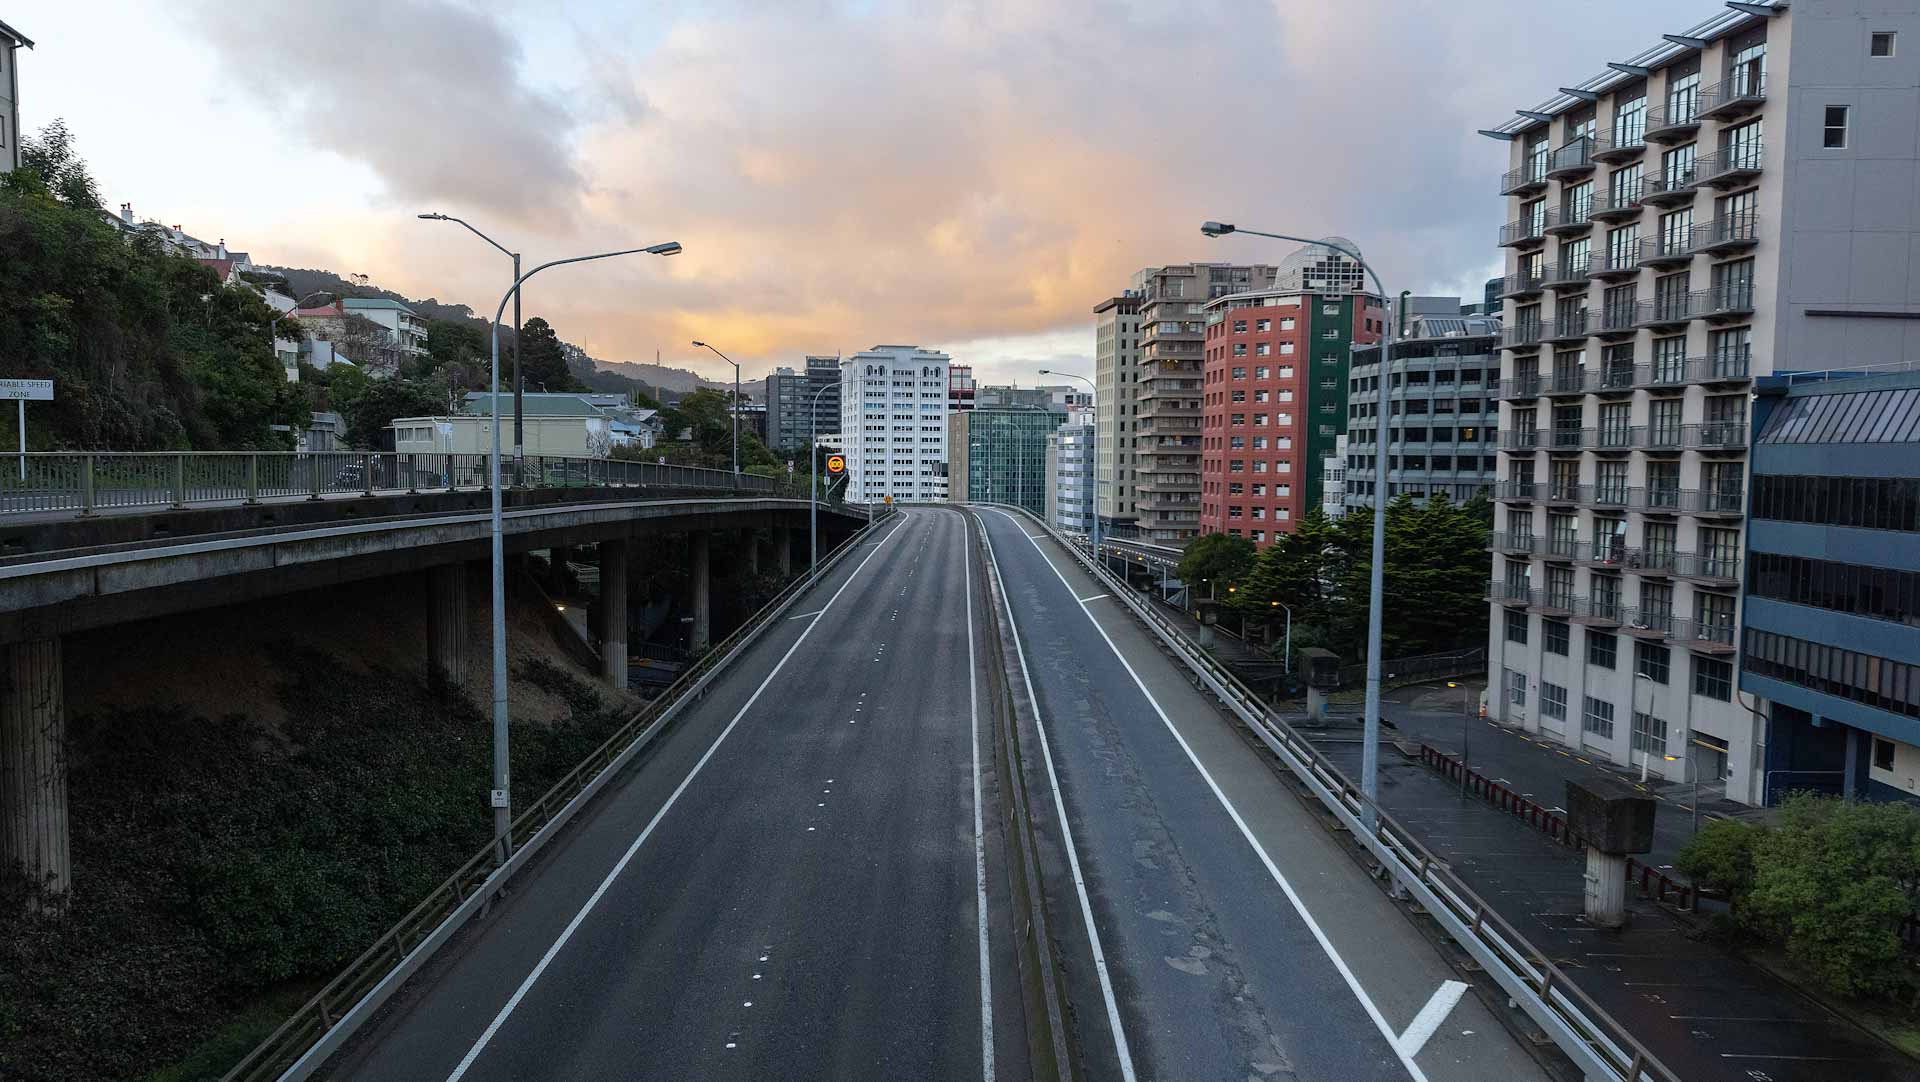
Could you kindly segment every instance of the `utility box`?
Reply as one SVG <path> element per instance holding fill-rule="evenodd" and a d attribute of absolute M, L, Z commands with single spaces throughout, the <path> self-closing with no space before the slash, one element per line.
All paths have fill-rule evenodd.
<path fill-rule="evenodd" d="M 1314 723 L 1323 723 L 1327 720 L 1326 699 L 1327 693 L 1339 687 L 1339 656 L 1330 651 L 1320 648 L 1306 648 L 1299 652 L 1306 678 L 1308 715 Z"/>
<path fill-rule="evenodd" d="M 1586 782 L 1568 781 L 1565 788 L 1569 830 L 1587 841 L 1584 899 L 1584 914 L 1589 923 L 1602 928 L 1619 928 L 1626 923 L 1627 854 L 1648 852 L 1652 846 L 1654 800 L 1625 783 L 1609 779 L 1594 779 Z"/>

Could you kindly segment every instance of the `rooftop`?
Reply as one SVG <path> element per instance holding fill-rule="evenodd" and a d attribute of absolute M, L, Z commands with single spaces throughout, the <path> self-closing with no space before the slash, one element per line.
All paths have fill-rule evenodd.
<path fill-rule="evenodd" d="M 9 26 L 4 22 L 0 22 L 0 38 L 9 39 L 14 42 L 29 49 L 34 48 L 34 42 L 26 37 L 18 31 Z"/>

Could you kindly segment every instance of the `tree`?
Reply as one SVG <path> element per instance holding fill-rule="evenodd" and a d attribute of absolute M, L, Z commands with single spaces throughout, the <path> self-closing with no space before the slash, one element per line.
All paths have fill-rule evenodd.
<path fill-rule="evenodd" d="M 534 317 L 523 324 L 521 334 L 521 375 L 524 389 L 531 391 L 565 392 L 580 389 L 566 362 L 565 353 L 553 328 L 542 317 Z"/>
<path fill-rule="evenodd" d="M 387 426 L 397 417 L 437 415 L 445 411 L 445 398 L 432 386 L 424 382 L 404 379 L 370 380 L 364 390 L 344 410 L 348 428 L 347 440 L 350 446 L 360 449 L 379 449 L 385 446 Z"/>
<path fill-rule="evenodd" d="M 1204 534 L 1187 545 L 1177 571 L 1178 578 L 1191 585 L 1209 581 L 1232 584 L 1243 578 L 1253 567 L 1256 548 L 1251 540 L 1226 534 Z"/>

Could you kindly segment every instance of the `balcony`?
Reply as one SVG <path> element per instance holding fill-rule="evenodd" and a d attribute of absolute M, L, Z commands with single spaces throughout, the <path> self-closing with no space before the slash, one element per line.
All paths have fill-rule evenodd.
<path fill-rule="evenodd" d="M 1686 387 L 1690 381 L 1685 358 L 1668 358 L 1649 365 L 1639 366 L 1641 370 L 1640 386 L 1658 390 Z"/>
<path fill-rule="evenodd" d="M 1544 321 L 1532 321 L 1513 325 L 1503 329 L 1501 339 L 1501 348 L 1517 350 L 1527 350 L 1536 349 L 1542 340 L 1544 329 Z"/>
<path fill-rule="evenodd" d="M 1754 290 L 1751 282 L 1736 282 L 1690 293 L 1689 309 L 1692 316 L 1705 318 L 1712 321 L 1725 321 L 1743 318 L 1752 314 L 1754 310 Z"/>
<path fill-rule="evenodd" d="M 1698 177 L 1698 161 L 1685 169 L 1675 169 L 1668 173 L 1644 179 L 1642 200 L 1645 204 L 1662 208 L 1689 204 L 1694 200 L 1696 182 Z"/>
<path fill-rule="evenodd" d="M 1529 606 L 1546 615 L 1570 615 L 1575 611 L 1577 604 L 1577 597 L 1569 591 L 1535 589 L 1530 591 Z"/>
<path fill-rule="evenodd" d="M 1643 153 L 1645 148 L 1645 141 L 1638 131 L 1615 132 L 1592 137 L 1589 157 L 1594 161 L 1607 164 L 1616 164 L 1629 161 Z"/>
<path fill-rule="evenodd" d="M 1546 170 L 1547 160 L 1542 158 L 1525 163 L 1521 168 L 1507 172 L 1502 175 L 1499 185 L 1499 193 L 1504 196 L 1512 195 L 1525 196 L 1544 189 L 1547 184 Z"/>
<path fill-rule="evenodd" d="M 1584 307 L 1574 311 L 1565 313 L 1556 312 L 1547 326 L 1545 340 L 1555 342 L 1566 342 L 1580 340 L 1588 337 L 1588 312 Z"/>
<path fill-rule="evenodd" d="M 1628 488 L 1625 484 L 1608 483 L 1580 485 L 1580 503 L 1596 509 L 1625 509 L 1628 504 Z"/>
<path fill-rule="evenodd" d="M 1547 484 L 1548 495 L 1545 502 L 1552 504 L 1579 504 L 1582 500 L 1582 491 L 1584 487 L 1576 483 L 1555 481 Z"/>
<path fill-rule="evenodd" d="M 1731 77 L 1700 92 L 1697 113 L 1698 118 L 1723 121 L 1731 120 L 1756 110 L 1766 101 L 1765 74 L 1745 67 Z"/>
<path fill-rule="evenodd" d="M 1530 452 L 1539 449 L 1545 442 L 1542 433 L 1536 429 L 1524 429 L 1520 430 L 1501 430 L 1500 435 L 1500 448 L 1507 451 Z"/>
<path fill-rule="evenodd" d="M 1607 222 L 1625 220 L 1639 216 L 1642 208 L 1641 200 L 1645 189 L 1645 180 L 1641 179 L 1628 183 L 1622 183 L 1607 191 L 1594 193 L 1588 212 L 1589 217 L 1594 220 Z"/>
<path fill-rule="evenodd" d="M 1691 94 L 1670 98 L 1666 103 L 1647 109 L 1643 138 L 1648 142 L 1668 144 L 1682 142 L 1689 138 L 1698 130 L 1699 123 L 1696 97 Z"/>
<path fill-rule="evenodd" d="M 1680 490 L 1677 486 L 1660 485 L 1649 487 L 1633 487 L 1628 490 L 1628 506 L 1632 510 L 1644 513 L 1670 515 L 1679 513 L 1681 503 Z"/>
<path fill-rule="evenodd" d="M 1627 570 L 1658 578 L 1670 577 L 1674 571 L 1677 560 L 1677 551 L 1669 548 L 1627 548 L 1622 566 Z"/>
<path fill-rule="evenodd" d="M 1691 317 L 1689 294 L 1676 293 L 1650 300 L 1636 302 L 1634 312 L 1634 327 L 1659 328 L 1685 324 Z"/>
<path fill-rule="evenodd" d="M 1634 446 L 1634 429 L 1624 424 L 1608 424 L 1595 429 L 1587 430 L 1588 434 L 1584 441 L 1585 448 L 1603 454 L 1620 454 L 1628 451 Z"/>
<path fill-rule="evenodd" d="M 1742 489 L 1689 489 L 1682 492 L 1682 510 L 1700 517 L 1738 517 L 1745 514 L 1746 495 Z"/>
<path fill-rule="evenodd" d="M 1718 153 L 1696 159 L 1694 170 L 1696 186 L 1710 186 L 1717 189 L 1732 188 L 1757 176 L 1762 172 L 1763 145 L 1757 141 L 1726 146 Z"/>
<path fill-rule="evenodd" d="M 1688 448 L 1708 452 L 1744 452 L 1748 447 L 1748 425 L 1743 422 L 1711 422 L 1681 425 L 1683 445 Z"/>
<path fill-rule="evenodd" d="M 1667 635 L 1669 641 L 1692 649 L 1713 653 L 1731 653 L 1734 649 L 1734 629 L 1730 621 L 1704 621 L 1688 618 L 1684 618 L 1671 621 L 1671 627 Z"/>
<path fill-rule="evenodd" d="M 1544 242 L 1543 230 L 1546 216 L 1541 214 L 1508 223 L 1500 228 L 1498 247 L 1528 247 Z"/>
<path fill-rule="evenodd" d="M 1677 454 L 1686 447 L 1685 425 L 1671 423 L 1663 423 L 1657 425 L 1635 426 L 1633 430 L 1635 447 L 1652 455 Z"/>
<path fill-rule="evenodd" d="M 1622 609 L 1616 597 L 1590 597 L 1576 610 L 1575 618 L 1583 623 L 1600 624 L 1617 624 L 1621 623 Z"/>
<path fill-rule="evenodd" d="M 1591 228 L 1590 211 L 1590 201 L 1584 201 L 1577 205 L 1566 205 L 1548 210 L 1545 219 L 1543 229 L 1546 234 L 1555 236 L 1572 235 L 1587 231 Z"/>
<path fill-rule="evenodd" d="M 1645 367 L 1621 362 L 1605 363 L 1600 366 L 1589 369 L 1587 373 L 1588 391 L 1603 395 L 1630 393 L 1636 384 L 1636 369 Z M 1606 335 L 1612 328 L 1606 324 L 1606 318 L 1603 311 L 1603 325 L 1598 332 Z M 1629 315 L 1629 326 L 1631 306 L 1621 305 Z"/>
<path fill-rule="evenodd" d="M 1494 603 L 1526 605 L 1530 600 L 1530 591 L 1526 583 L 1510 583 L 1491 580 L 1486 583 L 1486 598 Z"/>
<path fill-rule="evenodd" d="M 1550 429 L 1546 431 L 1545 447 L 1553 454 L 1578 454 L 1582 449 L 1583 429 L 1572 428 Z"/>
<path fill-rule="evenodd" d="M 1584 137 L 1574 139 L 1554 150 L 1547 164 L 1546 177 L 1551 180 L 1568 180 L 1592 172 L 1595 166 L 1591 156 L 1592 141 Z"/>
<path fill-rule="evenodd" d="M 1576 559 L 1582 548 L 1582 544 L 1572 533 L 1558 536 L 1548 535 L 1540 552 L 1549 560 L 1570 562 Z M 1578 486 L 1567 486 L 1572 489 Z"/>
<path fill-rule="evenodd" d="M 1637 275 L 1639 271 L 1637 260 L 1638 253 L 1637 248 L 1624 247 L 1619 250 L 1612 250 L 1595 254 L 1592 258 L 1588 270 L 1589 277 L 1606 280 L 1631 277 Z"/>
<path fill-rule="evenodd" d="M 1670 610 L 1633 607 L 1623 607 L 1619 610 L 1621 627 L 1629 634 L 1638 637 L 1665 638 L 1671 634 L 1674 620 Z"/>
<path fill-rule="evenodd" d="M 1737 585 L 1741 578 L 1741 560 L 1736 556 L 1718 556 L 1681 552 L 1676 555 L 1675 576 L 1711 584 L 1730 586 Z"/>
<path fill-rule="evenodd" d="M 1636 315 L 1633 303 L 1623 301 L 1605 305 L 1592 311 L 1590 329 L 1594 335 L 1604 337 L 1621 337 L 1630 336 L 1636 328 Z"/>
<path fill-rule="evenodd" d="M 1689 248 L 1691 252 L 1706 254 L 1719 254 L 1752 247 L 1757 244 L 1757 213 L 1749 211 L 1725 215 L 1692 227 Z"/>
<path fill-rule="evenodd" d="M 1548 264 L 1542 268 L 1541 285 L 1556 292 L 1568 289 L 1577 289 L 1584 290 L 1588 285 L 1588 270 L 1591 256 L 1563 261 L 1559 264 Z"/>
<path fill-rule="evenodd" d="M 1581 552 L 1580 562 L 1602 567 L 1619 567 L 1625 564 L 1627 550 L 1623 541 L 1616 537 L 1608 540 L 1596 541 Z"/>
<path fill-rule="evenodd" d="M 1584 368 L 1557 369 L 1544 378 L 1545 391 L 1548 396 L 1579 396 L 1585 393 L 1585 375 Z"/>
<path fill-rule="evenodd" d="M 1530 533 L 1510 533 L 1503 531 L 1494 531 L 1491 536 L 1491 549 L 1507 554 L 1530 555 L 1538 551 L 1541 537 Z"/>
<path fill-rule="evenodd" d="M 1638 264 L 1643 267 L 1655 267 L 1659 268 L 1683 265 L 1691 261 L 1693 254 L 1690 234 L 1677 232 L 1673 234 L 1643 238 L 1640 242 Z"/>
<path fill-rule="evenodd" d="M 1534 399 L 1540 397 L 1541 381 L 1539 376 L 1522 376 L 1513 378 L 1504 379 L 1499 382 L 1499 396 L 1503 399 Z"/>
<path fill-rule="evenodd" d="M 1495 485 L 1495 498 L 1502 501 L 1530 503 L 1539 498 L 1545 487 L 1542 483 L 1530 481 L 1498 481 Z"/>
<path fill-rule="evenodd" d="M 1545 264 L 1530 272 L 1524 271 L 1508 276 L 1504 279 L 1501 298 L 1516 298 L 1529 296 L 1540 292 L 1546 279 L 1555 273 L 1556 264 Z"/>

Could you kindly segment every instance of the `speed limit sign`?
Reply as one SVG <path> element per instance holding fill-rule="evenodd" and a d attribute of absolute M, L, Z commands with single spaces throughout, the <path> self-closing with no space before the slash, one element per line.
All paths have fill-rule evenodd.
<path fill-rule="evenodd" d="M 829 456 L 826 461 L 826 465 L 827 471 L 831 474 L 837 475 L 843 473 L 845 469 L 845 460 L 843 455 L 837 454 Z"/>

